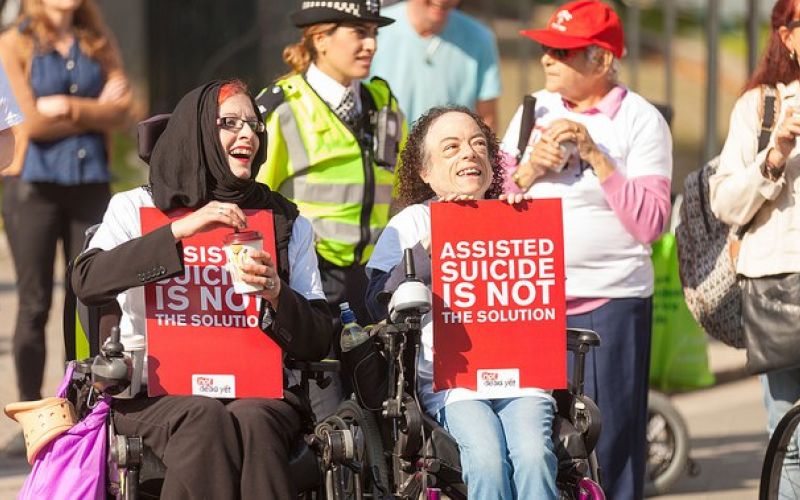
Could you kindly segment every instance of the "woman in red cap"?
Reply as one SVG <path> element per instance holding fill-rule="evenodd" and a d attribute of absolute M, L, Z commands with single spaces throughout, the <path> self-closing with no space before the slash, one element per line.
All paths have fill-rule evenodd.
<path fill-rule="evenodd" d="M 624 36 L 619 17 L 605 2 L 582 0 L 560 6 L 543 29 L 521 32 L 541 45 L 546 88 L 535 93 L 535 126 L 528 140 L 528 147 L 512 177 L 521 190 L 536 198 L 561 197 L 563 205 L 568 326 L 594 329 L 601 335 L 603 345 L 587 363 L 587 388 L 587 393 L 596 400 L 602 412 L 604 424 L 597 450 L 607 496 L 616 499 L 641 499 L 645 470 L 647 402 L 653 283 L 653 271 L 650 259 L 650 243 L 660 236 L 670 212 L 671 142 L 669 127 L 657 109 L 638 95 L 617 82 L 618 60 L 624 53 Z M 522 110 L 511 121 L 503 141 L 503 150 L 517 155 Z"/>

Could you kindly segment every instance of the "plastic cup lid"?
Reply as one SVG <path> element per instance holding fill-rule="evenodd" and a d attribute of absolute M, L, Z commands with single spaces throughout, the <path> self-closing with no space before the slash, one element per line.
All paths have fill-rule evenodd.
<path fill-rule="evenodd" d="M 223 239 L 223 244 L 228 245 L 242 243 L 247 241 L 262 240 L 262 234 L 258 231 L 244 231 L 242 232 L 235 232 L 228 235 Z"/>

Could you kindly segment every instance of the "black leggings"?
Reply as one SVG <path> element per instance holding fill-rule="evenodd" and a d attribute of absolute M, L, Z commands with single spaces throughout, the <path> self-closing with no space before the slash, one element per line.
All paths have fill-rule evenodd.
<path fill-rule="evenodd" d="M 2 214 L 15 268 L 19 301 L 13 346 L 19 396 L 21 400 L 41 399 L 41 388 L 45 363 L 45 328 L 52 300 L 54 265 L 58 240 L 63 242 L 64 256 L 67 261 L 75 258 L 83 246 L 85 229 L 100 221 L 110 198 L 110 189 L 107 183 L 67 186 L 49 183 L 29 183 L 17 177 L 5 177 L 4 184 Z"/>

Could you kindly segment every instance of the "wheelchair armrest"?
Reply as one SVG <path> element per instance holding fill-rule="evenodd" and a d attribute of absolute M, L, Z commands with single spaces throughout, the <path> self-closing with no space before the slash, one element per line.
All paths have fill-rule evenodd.
<path fill-rule="evenodd" d="M 331 359 L 325 359 L 316 362 L 308 361 L 301 361 L 289 358 L 287 358 L 285 362 L 286 369 L 297 370 L 304 372 L 318 373 L 323 372 L 339 372 L 341 367 L 339 360 Z"/>
<path fill-rule="evenodd" d="M 589 329 L 573 328 L 567 328 L 567 345 L 569 350 L 573 352 L 588 352 L 590 347 L 596 347 L 600 345 L 600 336 L 595 332 Z"/>

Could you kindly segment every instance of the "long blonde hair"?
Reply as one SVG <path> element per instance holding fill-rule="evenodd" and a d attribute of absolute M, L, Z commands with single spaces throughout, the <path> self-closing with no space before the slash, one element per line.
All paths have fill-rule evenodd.
<path fill-rule="evenodd" d="M 107 29 L 99 10 L 93 0 L 83 0 L 73 15 L 73 30 L 83 52 L 88 56 L 98 61 L 104 66 L 113 61 L 109 60 L 115 57 Z M 42 0 L 23 0 L 23 7 L 19 25 L 23 26 L 22 31 L 31 35 L 35 38 L 43 49 L 51 49 L 55 39 L 56 32 L 46 15 Z"/>
<path fill-rule="evenodd" d="M 329 34 L 333 32 L 339 25 L 335 23 L 321 23 L 313 25 L 304 28 L 299 42 L 289 45 L 284 48 L 282 56 L 285 63 L 291 67 L 291 71 L 281 77 L 283 79 L 298 74 L 305 73 L 312 62 L 316 61 L 318 55 L 313 41 L 314 35 L 322 33 Z"/>

